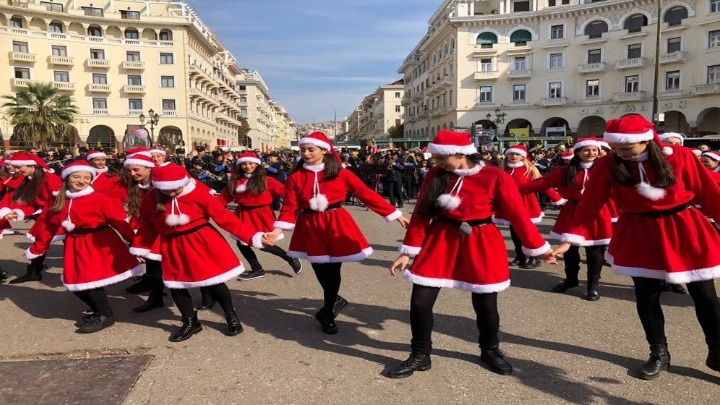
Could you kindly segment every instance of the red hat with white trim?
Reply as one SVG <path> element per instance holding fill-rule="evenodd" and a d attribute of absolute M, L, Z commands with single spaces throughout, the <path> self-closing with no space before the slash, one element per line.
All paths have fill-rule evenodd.
<path fill-rule="evenodd" d="M 599 150 L 602 146 L 602 143 L 597 138 L 593 137 L 589 137 L 587 138 L 583 138 L 578 140 L 573 146 L 573 151 L 576 150 L 580 149 L 587 146 L 594 146 L 598 148 Z"/>
<path fill-rule="evenodd" d="M 96 174 L 96 170 L 85 161 L 79 160 L 80 161 L 75 161 L 68 165 L 63 168 L 61 172 L 61 176 L 64 180 L 68 176 L 73 173 L 80 172 L 87 172 L 91 174 L 92 178 L 95 178 Z"/>
<path fill-rule="evenodd" d="M 126 158 L 130 158 L 134 156 L 135 155 L 140 154 L 144 156 L 151 157 L 150 149 L 146 147 L 137 147 L 126 150 Z"/>
<path fill-rule="evenodd" d="M 506 155 L 510 153 L 515 153 L 520 155 L 526 158 L 529 155 L 525 146 L 521 144 L 517 144 L 512 146 L 504 151 L 505 156 Z"/>
<path fill-rule="evenodd" d="M 637 143 L 647 141 L 654 141 L 662 150 L 665 155 L 672 155 L 673 149 L 669 146 L 664 146 L 654 128 L 654 124 L 639 114 L 631 114 L 620 118 L 609 120 L 606 125 L 606 130 L 604 134 L 604 140 L 609 143 Z"/>
<path fill-rule="evenodd" d="M 311 144 L 325 150 L 329 151 L 336 158 L 338 162 L 342 162 L 341 158 L 337 152 L 334 148 L 332 143 L 323 132 L 316 131 L 302 138 L 298 142 L 298 146 L 301 146 L 305 144 Z"/>
<path fill-rule="evenodd" d="M 661 141 L 665 141 L 670 138 L 676 138 L 680 140 L 680 145 L 683 145 L 684 141 L 684 135 L 679 133 L 671 132 L 665 132 L 667 133 L 659 134 L 659 137 Z"/>
<path fill-rule="evenodd" d="M 447 130 L 440 130 L 428 146 L 428 152 L 432 154 L 445 155 L 451 155 L 456 154 L 469 155 L 479 153 L 470 138 L 470 134 L 466 132 L 458 132 Z"/>
<path fill-rule="evenodd" d="M 704 151 L 706 152 L 702 152 L 701 156 L 710 158 L 716 161 L 720 161 L 720 152 L 712 151 Z"/>
<path fill-rule="evenodd" d="M 702 153 L 703 153 L 700 149 L 696 148 L 689 148 L 693 154 L 697 157 L 701 157 Z"/>
<path fill-rule="evenodd" d="M 46 172 L 53 172 L 44 161 L 36 155 L 31 154 L 26 152 L 17 152 L 12 155 L 6 160 L 6 164 L 8 164 L 16 167 L 23 166 L 37 166 L 41 168 Z"/>
<path fill-rule="evenodd" d="M 258 165 L 262 163 L 260 159 L 257 156 L 257 155 L 251 152 L 243 152 L 238 158 L 236 162 L 237 165 L 240 165 L 242 163 L 249 162 L 258 164 Z"/>
<path fill-rule="evenodd" d="M 153 168 L 152 173 L 152 183 L 155 188 L 161 190 L 174 190 L 185 186 L 190 182 L 190 178 L 185 167 L 170 163 L 166 165 Z"/>
<path fill-rule="evenodd" d="M 96 158 L 102 157 L 103 158 L 107 158 L 107 156 L 105 152 L 94 150 L 92 150 L 87 152 L 86 157 L 86 161 L 90 161 Z"/>
<path fill-rule="evenodd" d="M 562 152 L 560 156 L 561 156 L 562 160 L 567 161 L 571 160 L 574 156 L 574 152 L 572 151 L 564 151 L 566 152 Z"/>
<path fill-rule="evenodd" d="M 167 153 L 164 149 L 156 147 L 153 148 L 149 150 L 150 155 L 155 154 L 160 154 L 166 157 Z"/>
<path fill-rule="evenodd" d="M 139 152 L 141 153 L 136 153 L 127 157 L 123 164 L 125 168 L 131 165 L 136 165 L 150 168 L 154 168 L 156 166 L 151 157 L 146 155 L 145 153 Z"/>

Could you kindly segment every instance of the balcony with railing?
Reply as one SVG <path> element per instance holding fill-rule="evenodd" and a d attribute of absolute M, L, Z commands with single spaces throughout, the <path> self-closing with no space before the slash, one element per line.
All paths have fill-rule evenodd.
<path fill-rule="evenodd" d="M 140 61 L 123 61 L 122 66 L 123 69 L 128 70 L 143 70 L 145 69 L 144 62 Z"/>
<path fill-rule="evenodd" d="M 618 102 L 635 101 L 640 101 L 646 98 L 646 91 L 638 91 L 636 92 L 632 92 L 614 93 L 614 101 Z"/>
<path fill-rule="evenodd" d="M 531 69 L 514 69 L 508 71 L 507 78 L 510 79 L 530 78 L 532 76 L 532 72 Z"/>
<path fill-rule="evenodd" d="M 541 105 L 544 106 L 563 106 L 568 104 L 568 101 L 567 97 L 552 97 L 550 98 L 542 98 L 541 101 Z"/>
<path fill-rule="evenodd" d="M 61 56 L 49 56 L 48 59 L 48 63 L 52 64 L 53 65 L 61 65 L 70 66 L 74 65 L 74 59 L 73 57 Z"/>
<path fill-rule="evenodd" d="M 145 87 L 145 85 L 124 85 L 122 89 L 124 93 L 129 94 L 143 94 L 146 92 Z"/>
<path fill-rule="evenodd" d="M 103 93 L 107 93 L 111 92 L 111 85 L 107 84 L 103 84 L 91 83 L 88 86 L 88 91 L 92 92 Z"/>
<path fill-rule="evenodd" d="M 674 52 L 660 55 L 659 64 L 679 63 L 686 63 L 686 52 L 678 51 Z"/>
<path fill-rule="evenodd" d="M 692 93 L 695 94 L 701 95 L 702 94 L 711 94 L 720 93 L 720 83 L 711 83 L 709 84 L 692 86 Z"/>
<path fill-rule="evenodd" d="M 490 70 L 492 71 L 478 71 L 474 72 L 473 77 L 474 81 L 494 80 L 498 79 L 500 75 L 499 71 L 495 70 Z"/>
<path fill-rule="evenodd" d="M 34 83 L 34 81 L 30 79 L 14 78 L 12 79 L 11 80 L 11 85 L 14 87 L 27 87 L 29 83 Z"/>
<path fill-rule="evenodd" d="M 578 73 L 581 74 L 601 72 L 605 72 L 605 64 L 604 62 L 601 62 L 597 63 L 593 63 L 583 64 L 578 66 Z"/>
<path fill-rule="evenodd" d="M 52 83 L 54 88 L 55 88 L 61 91 L 74 91 L 75 89 L 75 83 L 71 82 L 53 81 Z"/>
<path fill-rule="evenodd" d="M 107 108 L 93 108 L 92 112 L 94 116 L 95 115 L 108 115 L 109 113 Z"/>
<path fill-rule="evenodd" d="M 29 62 L 34 63 L 36 60 L 36 54 L 27 52 L 20 52 L 10 51 L 9 54 L 9 58 L 11 61 L 18 62 Z"/>
<path fill-rule="evenodd" d="M 144 116 L 144 111 L 141 109 L 129 109 L 128 115 L 131 116 L 140 116 L 142 113 Z"/>
<path fill-rule="evenodd" d="M 177 110 L 162 110 L 161 115 L 161 116 L 166 117 L 171 117 L 176 116 L 178 115 Z"/>
<path fill-rule="evenodd" d="M 615 62 L 615 69 L 621 70 L 628 69 L 638 68 L 642 68 L 646 66 L 646 58 L 638 57 L 640 58 L 633 58 L 629 59 L 619 60 Z"/>
<path fill-rule="evenodd" d="M 87 67 L 92 68 L 109 68 L 110 66 L 110 60 L 106 59 L 101 59 L 87 58 L 86 63 Z"/>
<path fill-rule="evenodd" d="M 7 5 L 11 6 L 24 8 L 28 8 L 28 5 L 29 1 L 27 0 L 7 0 Z"/>

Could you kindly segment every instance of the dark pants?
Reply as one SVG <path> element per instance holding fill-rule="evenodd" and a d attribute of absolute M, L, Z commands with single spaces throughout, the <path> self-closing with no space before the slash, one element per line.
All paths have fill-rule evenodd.
<path fill-rule="evenodd" d="M 327 313 L 331 313 L 338 295 L 341 282 L 341 269 L 342 263 L 311 263 L 317 279 L 323 289 L 324 299 L 324 303 L 323 307 Z"/>
<path fill-rule="evenodd" d="M 162 275 L 161 262 L 155 260 L 145 259 L 146 267 L 146 271 L 145 276 L 149 278 L 152 286 L 151 294 L 157 295 L 159 294 L 163 294 L 164 289 L 164 285 Z"/>
<path fill-rule="evenodd" d="M 112 311 L 110 307 L 107 295 L 103 287 L 73 292 L 80 300 L 87 304 L 91 311 L 100 315 L 108 316 L 112 315 Z"/>
<path fill-rule="evenodd" d="M 665 320 L 660 301 L 660 296 L 663 288 L 664 280 L 637 277 L 633 277 L 635 289 L 637 311 L 649 344 L 667 344 L 665 333 Z M 706 342 L 711 349 L 720 350 L 720 305 L 713 280 L 700 281 L 687 283 L 687 289 L 695 304 L 696 316 L 704 333 Z"/>
<path fill-rule="evenodd" d="M 603 253 L 604 255 L 605 245 L 600 245 L 598 246 L 589 246 L 585 247 L 588 271 L 587 275 L 588 281 L 599 279 L 604 262 Z M 570 281 L 577 281 L 580 268 L 580 255 L 578 246 L 571 246 L 569 250 L 563 254 L 563 257 L 565 268 L 566 279 Z"/>
<path fill-rule="evenodd" d="M 402 185 L 402 181 L 390 181 L 387 183 L 389 190 L 389 199 L 391 204 L 396 204 L 399 206 L 403 206 Z"/>
<path fill-rule="evenodd" d="M 433 308 L 441 288 L 422 286 L 414 284 L 412 289 L 410 314 L 412 335 L 411 346 L 412 350 L 428 355 L 432 353 L 432 344 L 431 335 L 434 323 Z M 482 294 L 478 293 L 472 293 L 472 302 L 476 317 L 476 323 L 479 333 L 479 345 L 481 349 L 496 348 L 499 344 L 499 316 L 497 306 L 497 293 Z"/>
<path fill-rule="evenodd" d="M 407 199 L 411 199 L 415 198 L 415 180 L 414 176 L 403 176 L 402 178 L 402 182 L 405 193 L 405 195 Z"/>
<path fill-rule="evenodd" d="M 518 260 L 519 264 L 525 264 L 527 260 L 526 256 L 522 250 L 522 242 L 518 234 L 517 234 L 512 226 L 509 227 L 511 238 L 513 243 L 516 256 L 515 256 Z"/>
<path fill-rule="evenodd" d="M 216 285 L 200 287 L 201 293 L 209 296 L 219 303 L 221 307 L 226 313 L 234 309 L 231 296 L 228 287 L 224 282 Z M 171 294 L 175 304 L 180 312 L 183 318 L 189 318 L 195 315 L 195 311 L 191 295 L 187 289 L 171 289 Z"/>
<path fill-rule="evenodd" d="M 257 258 L 257 256 L 252 247 L 246 245 L 242 245 L 239 241 L 237 244 L 238 248 L 244 257 L 248 262 L 252 271 L 258 271 L 263 269 Z M 262 251 L 270 253 L 281 258 L 287 262 L 290 263 L 293 259 L 287 255 L 286 251 L 278 246 L 267 246 L 260 249 Z"/>

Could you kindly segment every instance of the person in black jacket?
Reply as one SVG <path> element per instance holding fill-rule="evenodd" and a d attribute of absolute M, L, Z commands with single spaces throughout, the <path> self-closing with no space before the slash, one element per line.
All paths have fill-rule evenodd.
<path fill-rule="evenodd" d="M 388 172 L 386 179 L 388 186 L 390 203 L 399 208 L 403 207 L 402 183 L 403 179 L 403 171 L 404 167 L 400 156 L 393 155 L 389 157 L 388 166 Z"/>

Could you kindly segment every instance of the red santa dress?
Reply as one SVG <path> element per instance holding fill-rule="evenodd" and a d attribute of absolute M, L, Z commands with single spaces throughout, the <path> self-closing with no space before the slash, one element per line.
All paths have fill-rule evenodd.
<path fill-rule="evenodd" d="M 48 204 L 52 204 L 54 198 L 61 186 L 62 182 L 59 176 L 49 172 L 45 172 L 37 194 L 33 201 L 12 201 L 13 193 L 7 193 L 0 204 L 0 217 L 5 217 L 9 212 L 14 212 L 18 215 L 15 221 L 21 221 L 29 216 L 39 214 L 41 216 Z M 38 220 L 33 225 L 28 231 L 26 236 L 32 243 L 35 239 L 35 235 L 38 231 Z M 64 229 L 59 229 L 58 232 L 64 234 Z M 24 181 L 30 181 L 31 177 L 27 177 Z M 39 168 L 36 170 L 43 170 Z"/>
<path fill-rule="evenodd" d="M 3 194 L 3 197 L 10 195 L 11 196 L 20 185 L 24 179 L 24 175 L 18 172 L 16 172 L 3 179 L 0 183 L 0 194 Z M 0 239 L 2 239 L 4 235 L 11 235 L 15 233 L 9 221 L 4 218 L 4 216 L 0 218 Z"/>
<path fill-rule="evenodd" d="M 523 242 L 523 252 L 530 256 L 537 256 L 551 249 L 549 244 L 544 241 L 522 205 L 522 198 L 512 178 L 501 169 L 480 162 L 470 169 L 455 171 L 451 176 L 447 193 L 440 196 L 440 201 L 445 196 L 457 197 L 459 202 L 456 208 L 447 208 L 437 217 L 431 219 L 413 214 L 400 250 L 403 254 L 416 255 L 411 267 L 405 271 L 404 277 L 415 284 L 426 286 L 458 288 L 476 293 L 491 293 L 504 290 L 510 285 L 508 260 L 504 238 L 499 230 L 491 221 L 491 217 L 500 207 L 504 208 L 505 217 L 517 232 Z M 442 169 L 436 167 L 430 170 L 424 180 L 419 199 L 423 198 L 425 187 Z M 463 221 L 473 225 L 473 221 L 482 222 L 473 226 L 469 236 L 461 235 L 460 226 Z"/>
<path fill-rule="evenodd" d="M 93 181 L 92 185 L 95 190 L 100 193 L 105 194 L 114 199 L 124 202 L 127 200 L 127 186 L 118 174 L 110 177 L 107 175 L 108 169 L 104 168 L 105 169 L 95 169 L 96 173 L 97 173 Z"/>
<path fill-rule="evenodd" d="M 521 196 L 521 204 L 526 210 L 532 222 L 536 224 L 542 221 L 544 214 L 539 204 L 537 197 L 533 194 L 525 194 Z M 522 161 L 514 165 L 509 164 L 505 170 L 512 178 L 518 187 L 532 180 L 531 174 Z M 505 212 L 513 208 L 507 206 L 499 206 L 493 221 L 498 224 L 505 225 L 510 225 L 510 214 Z M 566 201 L 554 190 L 550 188 L 541 191 L 546 194 L 553 205 L 562 205 Z"/>
<path fill-rule="evenodd" d="M 286 230 L 294 230 L 289 247 L 288 253 L 290 257 L 306 259 L 312 263 L 347 262 L 360 261 L 372 254 L 372 249 L 352 217 L 341 205 L 349 191 L 371 210 L 382 216 L 388 222 L 398 219 L 402 214 L 375 192 L 369 188 L 353 173 L 346 169 L 341 169 L 335 179 L 325 180 L 324 164 L 312 165 L 304 164 L 302 168 L 292 173 L 285 182 L 285 190 L 282 208 L 274 227 Z"/>
<path fill-rule="evenodd" d="M 271 207 L 272 202 L 274 197 L 282 197 L 284 193 L 285 189 L 283 184 L 271 177 L 266 177 L 266 188 L 263 193 L 259 194 L 250 193 L 247 189 L 247 183 L 253 174 L 247 174 L 236 180 L 235 185 L 230 185 L 220 194 L 226 204 L 234 201 L 237 205 L 235 213 L 244 225 L 254 232 L 271 232 L 276 218 L 275 214 Z M 283 235 L 281 233 L 277 239 L 282 239 Z"/>

